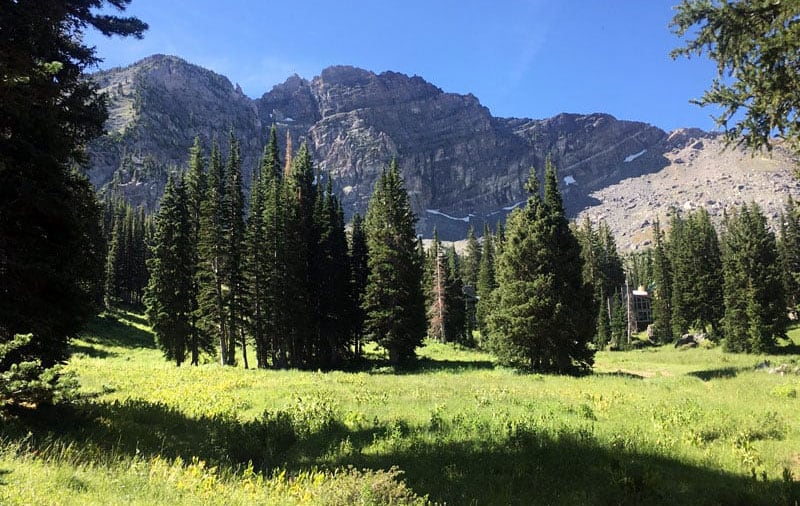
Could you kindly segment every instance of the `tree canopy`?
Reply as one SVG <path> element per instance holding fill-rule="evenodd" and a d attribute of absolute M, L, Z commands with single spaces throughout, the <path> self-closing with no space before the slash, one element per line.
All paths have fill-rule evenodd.
<path fill-rule="evenodd" d="M 718 75 L 701 98 L 693 101 L 700 106 L 717 105 L 723 110 L 715 119 L 718 126 L 725 128 L 727 140 L 756 149 L 770 148 L 770 139 L 774 135 L 786 140 L 795 151 L 800 151 L 800 21 L 800 3 L 795 1 L 755 0 L 684 0 L 679 6 L 671 24 L 674 33 L 685 39 L 685 45 L 672 51 L 672 58 L 706 54 L 717 63 Z"/>

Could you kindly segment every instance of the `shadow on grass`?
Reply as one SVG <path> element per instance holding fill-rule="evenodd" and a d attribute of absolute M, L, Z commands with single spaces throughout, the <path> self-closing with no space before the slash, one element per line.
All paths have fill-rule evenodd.
<path fill-rule="evenodd" d="M 618 370 L 611 372 L 595 372 L 591 375 L 601 377 L 605 376 L 618 377 L 629 379 L 642 380 L 646 378 L 646 376 L 629 372 L 627 371 Z"/>
<path fill-rule="evenodd" d="M 108 358 L 117 356 L 117 353 L 105 350 L 99 349 L 95 346 L 78 344 L 73 342 L 70 346 L 71 353 L 73 356 L 81 354 L 93 358 Z"/>
<path fill-rule="evenodd" d="M 242 468 L 251 460 L 255 468 L 268 474 L 277 466 L 295 472 L 313 467 L 344 466 L 375 469 L 400 468 L 408 485 L 418 494 L 427 494 L 432 501 L 451 504 L 792 504 L 800 495 L 800 484 L 782 481 L 772 475 L 769 480 L 755 479 L 700 467 L 664 456 L 602 446 L 587 429 L 546 430 L 527 424 L 482 426 L 469 420 L 444 422 L 413 428 L 402 422 L 390 421 L 355 430 L 332 418 L 293 418 L 297 413 L 270 413 L 254 421 L 242 422 L 231 416 L 193 418 L 162 404 L 130 400 L 123 403 L 91 403 L 77 407 L 60 407 L 34 412 L 19 411 L 15 419 L 0 427 L 0 440 L 22 441 L 45 458 L 67 445 L 80 448 L 92 445 L 83 458 L 93 461 L 106 454 L 111 461 L 121 456 L 198 458 L 215 465 Z"/>
<path fill-rule="evenodd" d="M 8 484 L 7 480 L 4 477 L 8 475 L 13 471 L 6 469 L 4 469 L 0 468 L 0 486 L 3 486 Z"/>
<path fill-rule="evenodd" d="M 730 379 L 735 378 L 742 369 L 743 368 L 731 367 L 727 367 L 718 369 L 694 371 L 686 374 L 695 377 L 707 382 L 716 379 Z"/>
<path fill-rule="evenodd" d="M 155 348 L 155 340 L 153 334 L 132 325 L 111 314 L 104 314 L 95 317 L 90 320 L 80 337 L 83 340 L 90 343 L 129 348 Z M 125 314 L 124 318 L 133 321 L 129 314 Z"/>

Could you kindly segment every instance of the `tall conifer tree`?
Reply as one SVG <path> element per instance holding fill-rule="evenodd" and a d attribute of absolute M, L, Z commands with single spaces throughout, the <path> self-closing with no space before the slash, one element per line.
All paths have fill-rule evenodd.
<path fill-rule="evenodd" d="M 395 365 L 407 362 L 415 356 L 415 349 L 421 345 L 425 332 L 425 312 L 422 285 L 422 263 L 416 248 L 415 218 L 400 173 L 397 161 L 393 160 L 388 170 L 383 172 L 378 180 L 367 211 L 365 226 L 367 239 L 369 272 L 363 307 L 366 313 L 365 334 L 388 351 L 390 362 Z"/>

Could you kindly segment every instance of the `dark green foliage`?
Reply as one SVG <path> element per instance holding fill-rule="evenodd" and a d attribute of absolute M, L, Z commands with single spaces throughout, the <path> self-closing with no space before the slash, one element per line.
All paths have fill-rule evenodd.
<path fill-rule="evenodd" d="M 152 226 L 150 218 L 145 215 L 143 207 L 135 210 L 126 202 L 120 199 L 106 204 L 106 213 L 111 215 L 110 224 L 106 234 L 108 243 L 105 273 L 105 305 L 111 307 L 120 303 L 138 308 L 142 303 L 143 292 L 149 278 L 146 266 L 148 256 L 149 230 Z"/>
<path fill-rule="evenodd" d="M 447 343 L 448 337 L 445 328 L 445 324 L 449 310 L 449 306 L 446 292 L 447 272 L 445 252 L 436 229 L 434 228 L 431 247 L 427 254 L 424 282 L 426 289 L 426 303 L 428 310 L 428 337 Z"/>
<path fill-rule="evenodd" d="M 671 302 L 673 335 L 681 336 L 692 328 L 703 331 L 709 329 L 712 336 L 717 334 L 724 311 L 722 296 L 722 269 L 718 238 L 707 211 L 700 209 L 683 218 L 677 215 L 672 218 L 669 236 L 669 250 L 672 275 L 672 295 Z"/>
<path fill-rule="evenodd" d="M 611 341 L 617 350 L 623 350 L 627 349 L 629 344 L 628 335 L 627 309 L 620 296 L 618 290 L 611 299 L 612 314 L 611 325 Z"/>
<path fill-rule="evenodd" d="M 425 303 L 422 288 L 422 263 L 416 247 L 415 220 L 396 160 L 394 160 L 387 171 L 383 172 L 377 183 L 368 208 L 365 225 L 367 239 L 369 272 L 363 307 L 366 313 L 365 334 L 387 350 L 391 364 L 401 364 L 414 358 L 416 348 L 421 345 L 425 332 Z"/>
<path fill-rule="evenodd" d="M 478 274 L 480 269 L 481 255 L 481 246 L 476 237 L 471 225 L 468 230 L 466 251 L 462 260 L 463 280 L 464 284 L 475 287 L 477 284 Z"/>
<path fill-rule="evenodd" d="M 459 259 L 454 247 L 452 247 L 446 249 L 446 269 L 445 292 L 448 309 L 446 313 L 445 324 L 445 333 L 447 341 L 452 342 L 457 342 L 461 344 L 470 345 L 472 341 L 472 336 L 465 333 L 466 323 L 466 309 L 463 290 L 464 286 L 463 284 Z"/>
<path fill-rule="evenodd" d="M 227 247 L 226 238 L 226 215 L 225 210 L 226 180 L 218 145 L 215 141 L 212 146 L 209 166 L 207 191 L 201 205 L 198 251 L 199 265 L 196 273 L 199 290 L 197 313 L 199 317 L 198 323 L 201 331 L 216 339 L 219 345 L 220 360 L 223 365 L 228 365 L 229 350 L 228 352 L 229 331 L 226 307 L 226 295 L 223 288 L 226 281 L 225 271 Z"/>
<path fill-rule="evenodd" d="M 780 239 L 778 243 L 778 248 L 787 306 L 796 312 L 800 309 L 800 208 L 794 200 L 790 198 L 786 204 L 784 213 L 782 214 L 780 228 Z"/>
<path fill-rule="evenodd" d="M 243 255 L 245 248 L 245 231 L 244 200 L 240 152 L 240 145 L 231 131 L 229 137 L 229 153 L 225 169 L 226 183 L 225 197 L 223 201 L 224 225 L 224 238 L 225 242 L 223 271 L 224 281 L 228 291 L 227 296 L 228 340 L 226 364 L 232 365 L 236 364 L 235 350 L 238 342 L 241 346 L 244 366 L 248 367 L 246 351 L 244 320 L 246 293 Z"/>
<path fill-rule="evenodd" d="M 669 342 L 673 339 L 672 314 L 671 304 L 672 296 L 672 275 L 668 252 L 664 234 L 660 227 L 660 222 L 657 218 L 653 225 L 654 245 L 652 272 L 653 284 L 654 288 L 652 296 L 653 330 L 652 336 L 655 342 L 661 344 Z"/>
<path fill-rule="evenodd" d="M 584 284 L 582 277 L 583 262 L 580 255 L 580 246 L 574 236 L 565 217 L 556 181 L 555 169 L 549 160 L 545 172 L 545 193 L 543 199 L 539 194 L 537 177 L 532 169 L 527 186 L 529 196 L 527 206 L 512 213 L 507 223 L 507 239 L 498 261 L 497 274 L 498 286 L 494 293 L 496 305 L 489 317 L 490 346 L 502 362 L 540 372 L 572 373 L 587 370 L 593 363 L 593 351 L 587 346 L 595 332 L 596 307 L 592 303 L 591 288 Z"/>
<path fill-rule="evenodd" d="M 774 134 L 788 141 L 795 150 L 800 149 L 800 95 L 797 91 L 797 84 L 800 79 L 800 4 L 794 1 L 742 0 L 684 0 L 678 7 L 671 26 L 678 36 L 687 38 L 686 45 L 673 51 L 673 58 L 682 55 L 689 56 L 706 54 L 717 63 L 718 76 L 700 100 L 694 102 L 702 106 L 711 105 L 721 107 L 723 112 L 716 119 L 717 125 L 725 129 L 725 135 L 729 142 L 745 143 L 749 147 L 756 149 L 771 147 L 770 140 Z"/>
<path fill-rule="evenodd" d="M 624 271 L 628 278 L 629 285 L 633 287 L 643 287 L 647 290 L 652 292 L 651 287 L 653 283 L 653 248 L 648 248 L 642 251 L 631 253 L 625 257 L 625 264 Z"/>
<path fill-rule="evenodd" d="M 361 337 L 364 331 L 364 323 L 366 315 L 362 306 L 365 294 L 369 274 L 366 236 L 362 217 L 357 212 L 353 217 L 351 223 L 351 233 L 349 247 L 349 255 L 352 279 L 351 285 L 352 289 L 351 301 L 352 305 L 351 313 L 352 317 L 351 326 L 355 355 L 361 355 Z"/>
<path fill-rule="evenodd" d="M 481 334 L 481 339 L 483 342 L 488 334 L 486 326 L 486 318 L 493 308 L 492 297 L 492 293 L 496 287 L 495 272 L 495 260 L 496 256 L 495 243 L 499 243 L 499 236 L 494 238 L 486 224 L 482 238 L 482 250 L 480 259 L 476 290 L 478 301 L 476 305 L 476 325 Z"/>
<path fill-rule="evenodd" d="M 73 398 L 77 392 L 77 382 L 73 374 L 63 374 L 60 364 L 49 368 L 44 368 L 38 358 L 13 362 L 6 370 L 0 371 L 0 410 L 15 405 L 32 405 L 52 404 L 56 402 Z M 32 335 L 16 335 L 12 340 L 0 345 L 0 362 L 4 361 L 7 357 L 22 349 L 31 342 Z"/>
<path fill-rule="evenodd" d="M 606 298 L 604 293 L 602 293 L 598 300 L 598 311 L 596 331 L 594 341 L 597 348 L 602 349 L 608 345 L 611 341 L 612 336 L 611 329 L 611 323 L 609 313 L 609 300 Z"/>
<path fill-rule="evenodd" d="M 98 61 L 93 50 L 81 42 L 81 34 L 88 28 L 100 29 L 104 34 L 140 37 L 147 26 L 137 19 L 95 14 L 94 10 L 107 4 L 101 0 L 73 0 L 65 2 L 3 2 L 0 20 L 0 120 L 3 129 L 0 138 L 0 344 L 9 343 L 18 334 L 32 334 L 31 339 L 0 360 L 0 372 L 19 360 L 40 360 L 45 368 L 66 358 L 69 337 L 78 331 L 93 311 L 102 286 L 104 251 L 99 208 L 93 190 L 86 180 L 72 171 L 72 166 L 85 160 L 85 143 L 102 133 L 106 114 L 104 99 L 97 95 L 97 85 L 83 77 L 84 72 Z M 129 2 L 122 0 L 113 3 L 122 11 Z"/>
<path fill-rule="evenodd" d="M 188 239 L 190 243 L 192 274 L 191 304 L 192 310 L 190 325 L 191 333 L 189 344 L 192 365 L 198 365 L 201 352 L 213 353 L 214 347 L 213 336 L 200 325 L 199 298 L 201 287 L 200 255 L 199 251 L 200 247 L 203 204 L 208 191 L 208 176 L 206 168 L 206 161 L 199 140 L 196 136 L 193 146 L 190 150 L 188 169 L 184 177 L 184 181 L 187 197 L 187 209 L 190 226 L 190 235 Z"/>
<path fill-rule="evenodd" d="M 769 351 L 775 347 L 777 337 L 785 337 L 786 305 L 774 234 L 768 230 L 766 219 L 756 204 L 743 206 L 739 211 L 725 217 L 722 239 L 722 265 L 724 276 L 724 300 L 725 312 L 723 323 L 726 349 L 730 351 L 761 353 Z"/>
<path fill-rule="evenodd" d="M 194 266 L 191 261 L 194 255 L 191 238 L 192 230 L 187 203 L 186 191 L 182 180 L 176 184 L 170 175 L 156 220 L 152 254 L 147 266 L 151 274 L 145 297 L 148 319 L 156 335 L 156 339 L 166 358 L 175 361 L 179 367 L 185 360 L 187 349 L 192 335 L 193 289 Z"/>

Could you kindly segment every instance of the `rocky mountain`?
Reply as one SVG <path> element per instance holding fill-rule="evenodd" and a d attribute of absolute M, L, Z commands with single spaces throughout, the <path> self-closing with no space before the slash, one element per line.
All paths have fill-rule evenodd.
<path fill-rule="evenodd" d="M 393 156 L 399 160 L 422 233 L 428 235 L 435 225 L 443 238 L 462 239 L 469 224 L 480 231 L 485 221 L 494 224 L 526 199 L 523 185 L 532 166 L 542 171 L 546 157 L 550 155 L 557 166 L 568 213 L 575 217 L 582 211 L 607 219 L 619 233 L 633 239 L 651 203 L 656 212 L 674 205 L 724 205 L 722 198 L 700 197 L 688 185 L 699 185 L 709 195 L 716 195 L 715 184 L 739 188 L 736 198 L 764 200 L 749 190 L 762 183 L 742 182 L 737 174 L 747 177 L 749 156 L 737 151 L 723 159 L 715 136 L 694 129 L 668 133 L 645 123 L 618 120 L 608 114 L 563 114 L 544 120 L 494 117 L 474 96 L 447 93 L 419 77 L 390 72 L 378 74 L 357 68 L 341 66 L 327 68 L 310 81 L 294 75 L 257 99 L 251 99 L 224 77 L 175 57 L 156 55 L 127 67 L 98 73 L 93 76 L 108 95 L 110 110 L 107 135 L 90 145 L 90 178 L 99 187 L 114 188 L 135 201 L 154 206 L 169 166 L 184 166 L 192 139 L 198 134 L 207 147 L 216 135 L 225 153 L 229 131 L 241 140 L 245 173 L 257 163 L 270 126 L 275 123 L 283 140 L 289 132 L 295 147 L 307 141 L 321 173 L 330 175 L 348 213 L 364 212 L 377 177 Z M 793 159 L 782 155 L 764 169 L 778 194 L 797 194 L 798 187 L 791 176 Z M 764 202 L 782 203 L 784 197 L 772 194 Z M 706 168 L 717 175 L 699 176 Z M 688 175 L 675 181 L 675 173 Z"/>

